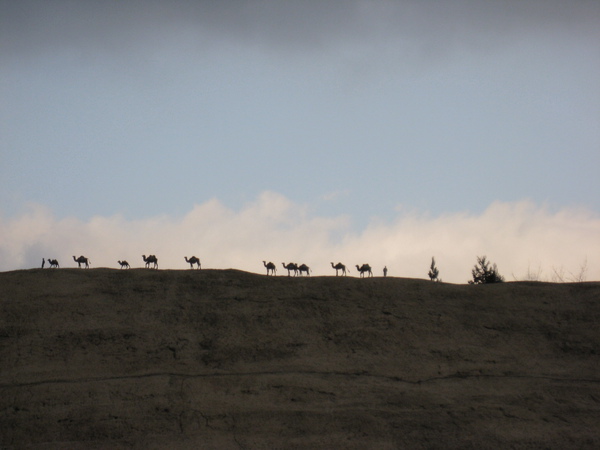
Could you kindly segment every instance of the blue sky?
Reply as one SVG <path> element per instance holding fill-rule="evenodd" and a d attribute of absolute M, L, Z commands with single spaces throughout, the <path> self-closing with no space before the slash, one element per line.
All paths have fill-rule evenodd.
<path fill-rule="evenodd" d="M 123 242 L 93 233 L 95 220 L 117 222 L 126 228 L 155 226 L 155 239 L 164 242 L 166 255 L 170 238 L 160 226 L 166 222 L 183 225 L 197 210 L 228 211 L 241 228 L 253 229 L 240 219 L 255 208 L 262 213 L 262 228 L 287 236 L 265 254 L 270 242 L 238 242 L 226 262 L 206 250 L 215 242 L 231 245 L 217 230 L 226 228 L 223 214 L 207 222 L 205 235 L 216 231 L 210 243 L 202 236 L 187 239 L 188 248 L 221 265 L 254 270 L 250 259 L 306 258 L 307 241 L 294 248 L 299 224 L 316 224 L 312 236 L 325 232 L 321 246 L 331 252 L 313 263 L 324 275 L 330 259 L 371 257 L 373 265 L 389 264 L 397 276 L 419 276 L 401 250 L 380 257 L 353 245 L 378 228 L 377 244 L 388 240 L 393 249 L 410 235 L 406 223 L 417 216 L 421 229 L 449 218 L 470 218 L 481 221 L 500 204 L 507 207 L 506 222 L 525 210 L 554 224 L 569 216 L 572 236 L 556 231 L 570 246 L 555 241 L 556 253 L 545 255 L 549 242 L 539 241 L 515 268 L 514 255 L 524 248 L 521 235 L 513 234 L 511 256 L 482 236 L 460 264 L 466 278 L 478 252 L 522 274 L 526 264 L 574 272 L 586 260 L 590 276 L 599 279 L 600 150 L 600 3 L 593 1 L 507 1 L 501 2 L 353 1 L 95 2 L 53 1 L 0 1 L 0 224 L 1 269 L 29 267 L 52 254 L 120 252 Z M 33 219 L 38 214 L 58 236 L 76 222 L 87 238 L 69 248 L 51 234 L 40 237 Z M 413 251 L 421 266 L 435 254 L 451 254 L 421 241 L 422 252 Z M 463 223 L 459 240 L 467 247 L 471 235 Z M 129 258 L 139 258 L 139 250 L 155 244 L 138 242 Z M 498 233 L 506 233 L 505 222 L 497 220 Z M 177 268 L 180 257 L 173 254 L 171 266 Z M 529 216 L 520 218 L 526 226 L 533 220 Z M 108 255 L 99 264 L 114 264 Z"/>

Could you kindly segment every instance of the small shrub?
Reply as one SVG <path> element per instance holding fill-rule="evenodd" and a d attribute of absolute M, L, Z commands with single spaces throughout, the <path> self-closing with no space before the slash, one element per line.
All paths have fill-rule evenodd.
<path fill-rule="evenodd" d="M 473 279 L 468 282 L 470 284 L 484 284 L 504 282 L 504 278 L 499 273 L 496 264 L 491 265 L 490 267 L 490 263 L 485 256 L 481 257 L 477 257 L 477 263 L 472 270 L 472 275 Z"/>
<path fill-rule="evenodd" d="M 588 267 L 587 266 L 587 256 L 580 266 L 578 273 L 569 272 L 569 276 L 565 275 L 565 271 L 563 267 L 558 268 L 554 267 L 553 268 L 552 282 L 562 283 L 571 282 L 582 282 L 586 281 Z"/>
<path fill-rule="evenodd" d="M 430 268 L 428 275 L 431 281 L 440 281 L 439 278 L 439 271 L 435 264 L 435 260 L 433 256 Z"/>

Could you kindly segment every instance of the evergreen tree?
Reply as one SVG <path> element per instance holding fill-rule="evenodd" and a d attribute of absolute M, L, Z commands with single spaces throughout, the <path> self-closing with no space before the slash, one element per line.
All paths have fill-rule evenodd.
<path fill-rule="evenodd" d="M 434 257 L 432 257 L 432 260 L 429 272 L 428 273 L 428 277 L 429 275 L 431 281 L 440 281 L 438 277 L 439 275 L 439 271 L 436 266 Z"/>
<path fill-rule="evenodd" d="M 485 256 L 481 257 L 477 257 L 477 263 L 472 270 L 472 277 L 474 278 L 467 283 L 472 284 L 485 284 L 503 282 L 504 278 L 498 272 L 496 264 L 491 265 L 490 267 L 490 263 Z"/>

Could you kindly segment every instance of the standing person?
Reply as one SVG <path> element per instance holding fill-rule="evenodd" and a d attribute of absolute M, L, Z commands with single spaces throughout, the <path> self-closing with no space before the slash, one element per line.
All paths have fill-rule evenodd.
<path fill-rule="evenodd" d="M 386 276 L 387 278 L 387 273 L 388 271 L 387 266 L 384 266 L 383 273 L 385 278 Z"/>
<path fill-rule="evenodd" d="M 43 269 L 45 264 L 45 257 L 44 259 L 43 257 L 42 262 L 41 268 Z"/>

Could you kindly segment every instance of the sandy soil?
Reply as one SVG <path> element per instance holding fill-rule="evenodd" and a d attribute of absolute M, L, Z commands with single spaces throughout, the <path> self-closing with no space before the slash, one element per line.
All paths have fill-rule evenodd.
<path fill-rule="evenodd" d="M 0 448 L 70 449 L 145 448 L 357 448 L 600 448 L 600 283 L 559 284 L 522 282 L 480 286 L 454 285 L 399 278 L 269 277 L 232 270 L 177 271 L 90 269 L 33 270 L 0 273 Z"/>

